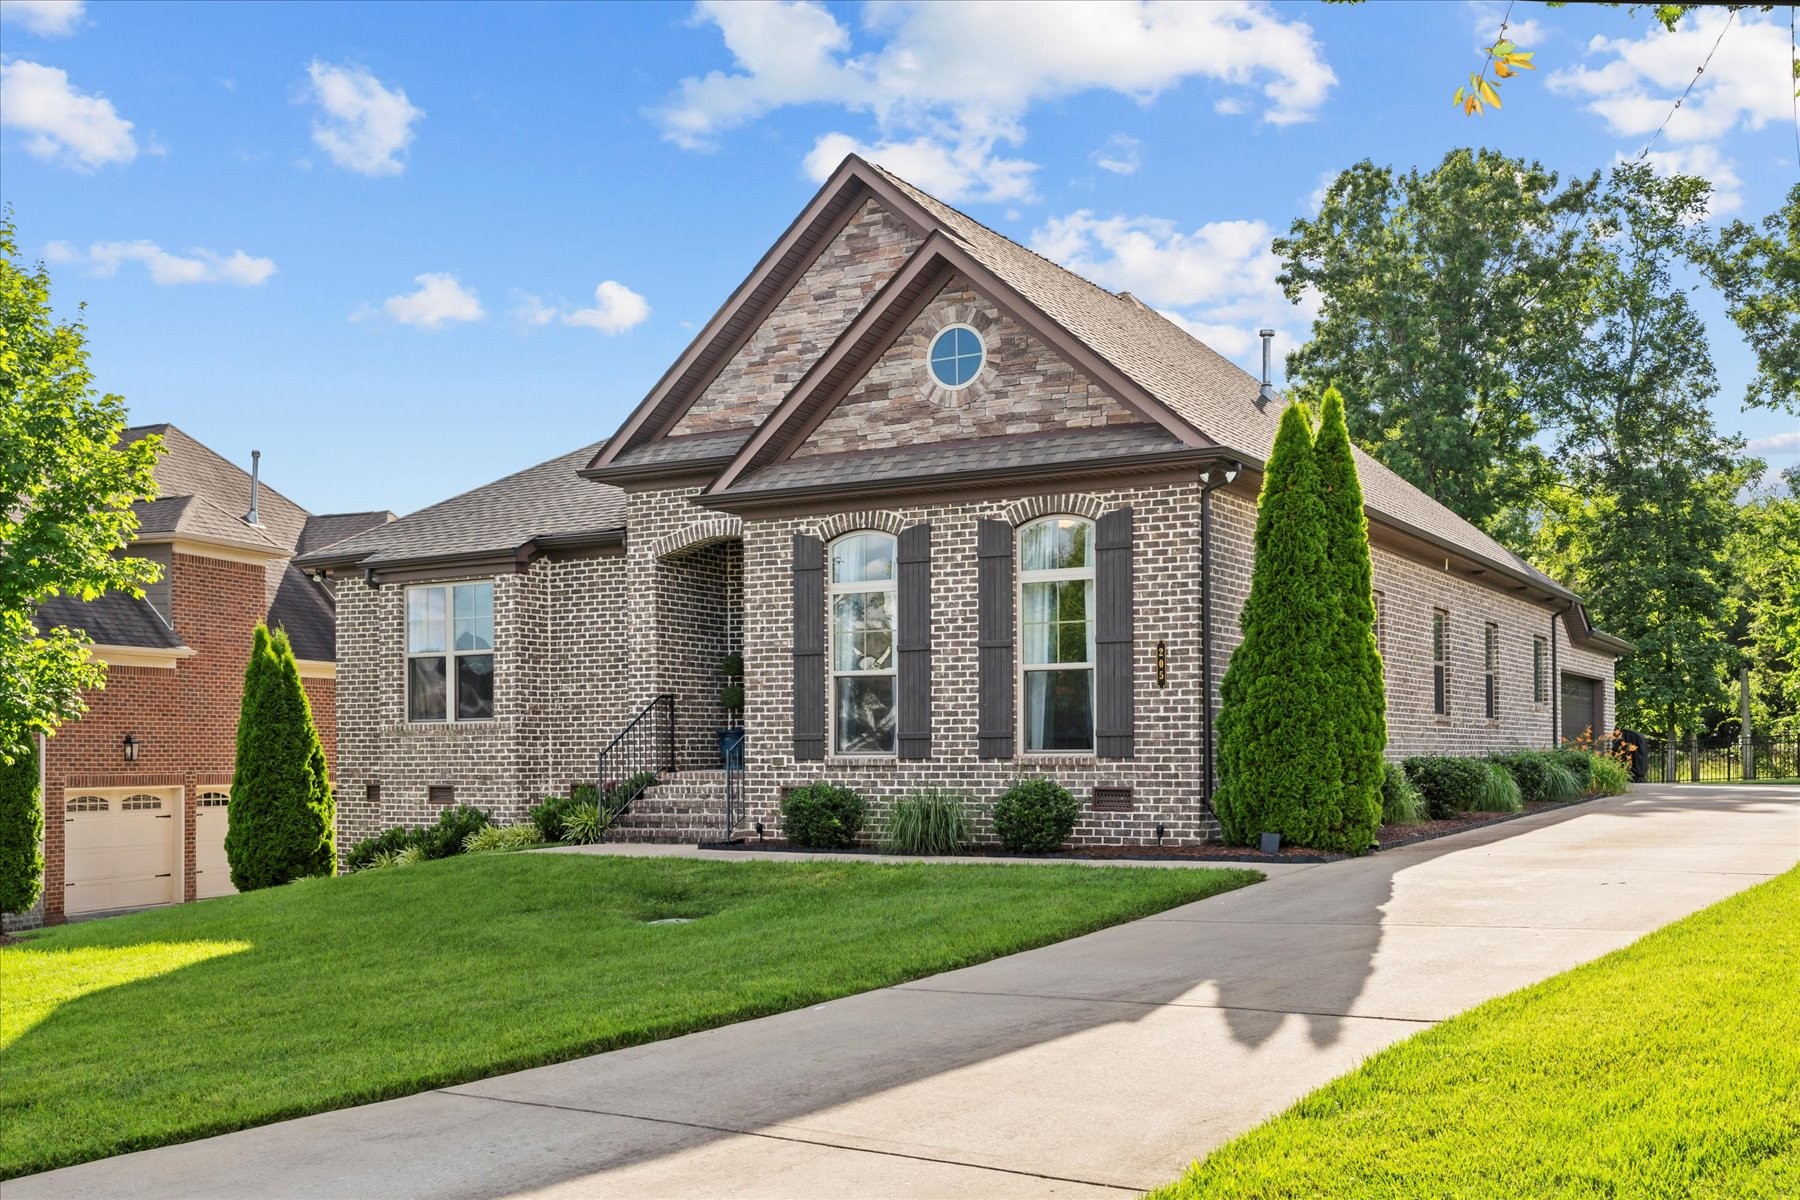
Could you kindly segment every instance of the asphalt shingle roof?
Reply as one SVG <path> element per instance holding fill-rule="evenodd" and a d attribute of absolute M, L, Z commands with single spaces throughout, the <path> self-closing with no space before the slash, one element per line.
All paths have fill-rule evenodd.
<path fill-rule="evenodd" d="M 601 444 L 596 442 L 359 534 L 298 560 L 302 566 L 356 562 L 370 567 L 450 557 L 512 552 L 535 538 L 624 528 L 626 507 L 624 493 L 617 488 L 584 479 L 575 473 L 589 463 Z"/>
<path fill-rule="evenodd" d="M 55 626 L 84 630 L 95 643 L 105 645 L 143 647 L 157 649 L 178 649 L 186 645 L 146 599 L 133 597 L 123 593 L 109 592 L 89 602 L 62 594 L 42 603 L 37 610 L 37 624 L 43 628 Z"/>
<path fill-rule="evenodd" d="M 328 547 L 370 529 L 377 528 L 396 519 L 396 515 L 390 511 L 382 510 L 371 512 L 309 515 L 304 523 L 296 549 L 297 553 L 303 554 Z"/>

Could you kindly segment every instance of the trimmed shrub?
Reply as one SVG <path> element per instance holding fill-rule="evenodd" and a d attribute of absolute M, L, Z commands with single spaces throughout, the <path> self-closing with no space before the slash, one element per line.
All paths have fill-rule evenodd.
<path fill-rule="evenodd" d="M 946 789 L 928 788 L 914 791 L 897 801 L 887 814 L 878 842 L 881 852 L 891 854 L 950 855 L 957 853 L 971 841 L 973 832 L 967 799 L 963 794 Z"/>
<path fill-rule="evenodd" d="M 491 814 L 471 807 L 461 805 L 443 811 L 435 825 L 416 830 L 409 844 L 418 847 L 425 858 L 434 859 L 449 857 L 462 853 L 464 844 L 469 836 L 492 825 Z"/>
<path fill-rule="evenodd" d="M 530 822 L 509 826 L 488 826 L 468 835 L 463 844 L 464 853 L 487 853 L 512 851 L 531 847 L 540 844 L 537 827 Z"/>
<path fill-rule="evenodd" d="M 540 803 L 528 811 L 528 819 L 536 828 L 542 842 L 557 842 L 561 837 L 565 817 L 575 806 L 586 803 L 597 803 L 599 790 L 593 785 L 576 785 L 569 795 L 544 797 Z"/>
<path fill-rule="evenodd" d="M 864 819 L 866 807 L 863 797 L 850 789 L 823 782 L 794 787 L 781 800 L 782 831 L 787 840 L 797 846 L 818 849 L 841 849 L 853 846 Z"/>
<path fill-rule="evenodd" d="M 1279 832 L 1289 844 L 1364 852 L 1371 839 L 1345 828 L 1342 797 L 1344 770 L 1337 751 L 1336 694 L 1328 677 L 1321 633 L 1333 621 L 1334 585 L 1326 559 L 1325 508 L 1321 499 L 1309 411 L 1297 401 L 1286 408 L 1266 468 L 1258 510 L 1251 589 L 1239 619 L 1244 639 L 1233 654 L 1221 684 L 1222 707 L 1219 720 L 1219 788 L 1214 804 L 1227 842 L 1248 845 L 1263 832 Z"/>
<path fill-rule="evenodd" d="M 44 825 L 39 783 L 40 772 L 37 739 L 33 736 L 23 746 L 14 749 L 11 764 L 0 762 L 0 912 L 23 913 L 33 909 L 42 893 L 44 866 L 42 847 Z"/>
<path fill-rule="evenodd" d="M 1551 752 L 1528 750 L 1489 754 L 1489 760 L 1507 771 L 1518 785 L 1525 803 L 1566 802 L 1578 799 L 1582 792 L 1572 773 Z"/>
<path fill-rule="evenodd" d="M 377 865 L 377 860 L 385 856 L 391 857 L 412 844 L 414 831 L 404 827 L 394 827 L 356 843 L 345 857 L 344 866 L 347 871 L 357 871 Z"/>
<path fill-rule="evenodd" d="M 1325 559 L 1330 590 L 1328 621 L 1321 628 L 1325 673 L 1332 689 L 1330 704 L 1343 787 L 1335 795 L 1336 813 L 1323 815 L 1320 847 L 1357 853 L 1367 849 L 1386 812 L 1387 765 L 1384 760 L 1387 737 L 1383 668 L 1376 640 L 1371 559 L 1363 497 L 1341 396 L 1335 387 L 1326 388 L 1314 448 L 1325 526 Z"/>
<path fill-rule="evenodd" d="M 1630 791 L 1632 783 L 1629 769 L 1616 759 L 1609 756 L 1595 755 L 1591 762 L 1590 794 L 1601 796 L 1619 795 Z"/>
<path fill-rule="evenodd" d="M 1399 763 L 1386 762 L 1384 766 L 1381 794 L 1383 811 L 1382 820 L 1383 825 L 1396 825 L 1416 823 L 1426 820 L 1426 804 L 1422 795 L 1409 779 Z"/>
<path fill-rule="evenodd" d="M 1567 768 L 1575 779 L 1580 793 L 1586 795 L 1592 784 L 1592 767 L 1595 757 L 1590 751 L 1566 747 L 1561 749 L 1547 752 L 1552 759 Z"/>
<path fill-rule="evenodd" d="M 1406 775 L 1424 798 L 1428 815 L 1433 819 L 1442 819 L 1473 810 L 1479 801 L 1487 774 L 1487 765 L 1477 758 L 1432 755 L 1408 757 L 1402 764 Z"/>
<path fill-rule="evenodd" d="M 994 808 L 993 821 L 996 834 L 1003 846 L 1009 850 L 1026 853 L 1047 853 L 1061 848 L 1067 841 L 1080 815 L 1080 802 L 1067 790 L 1049 779 L 1035 778 L 1017 781 L 1001 798 Z"/>
<path fill-rule="evenodd" d="M 225 844 L 232 882 L 240 892 L 283 884 L 302 877 L 336 873 L 335 805 L 328 778 L 326 760 L 286 632 L 258 624 L 245 675 Z"/>
<path fill-rule="evenodd" d="M 1520 812 L 1523 806 L 1520 787 L 1509 771 L 1497 763 L 1487 762 L 1477 762 L 1484 772 L 1473 811 L 1505 813 Z"/>

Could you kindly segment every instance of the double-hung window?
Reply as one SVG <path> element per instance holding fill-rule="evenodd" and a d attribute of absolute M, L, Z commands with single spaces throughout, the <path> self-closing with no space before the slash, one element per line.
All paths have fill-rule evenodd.
<path fill-rule="evenodd" d="M 1076 517 L 1050 517 L 1025 526 L 1019 536 L 1019 609 L 1022 634 L 1021 683 L 1024 748 L 1028 752 L 1090 752 L 1094 750 L 1095 575 L 1093 523 Z"/>
<path fill-rule="evenodd" d="M 1489 621 L 1485 626 L 1484 654 L 1485 674 L 1485 715 L 1489 720 L 1499 717 L 1498 695 L 1499 641 L 1499 626 Z"/>
<path fill-rule="evenodd" d="M 1432 621 L 1432 644 L 1434 712 L 1439 715 L 1449 715 L 1449 614 L 1443 609 L 1434 609 Z"/>
<path fill-rule="evenodd" d="M 897 749 L 895 629 L 896 605 L 896 538 L 882 533 L 855 533 L 833 541 L 830 550 L 830 645 L 833 752 L 854 755 L 892 755 Z"/>
<path fill-rule="evenodd" d="M 407 590 L 407 709 L 410 722 L 454 722 L 492 719 L 493 713 L 493 583 L 491 582 L 413 587 Z"/>

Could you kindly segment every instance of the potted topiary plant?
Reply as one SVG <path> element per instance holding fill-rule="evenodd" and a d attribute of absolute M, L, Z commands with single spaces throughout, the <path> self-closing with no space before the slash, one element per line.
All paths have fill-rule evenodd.
<path fill-rule="evenodd" d="M 717 732 L 722 765 L 728 769 L 742 769 L 744 762 L 744 748 L 745 732 L 742 726 L 742 714 L 745 704 L 745 691 L 742 680 L 743 660 L 740 654 L 730 653 L 722 660 L 721 671 L 727 681 L 720 693 L 719 703 L 726 716 L 726 724 Z"/>

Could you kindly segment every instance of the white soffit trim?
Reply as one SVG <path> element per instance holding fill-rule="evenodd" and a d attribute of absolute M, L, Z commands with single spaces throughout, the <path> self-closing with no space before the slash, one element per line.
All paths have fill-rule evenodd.
<path fill-rule="evenodd" d="M 303 678 L 335 679 L 337 672 L 337 664 L 333 661 L 310 660 L 296 659 L 299 675 Z"/>
<path fill-rule="evenodd" d="M 88 647 L 89 656 L 111 667 L 134 667 L 174 669 L 179 660 L 194 656 L 197 652 L 190 647 L 162 648 L 123 646 L 93 644 Z"/>

